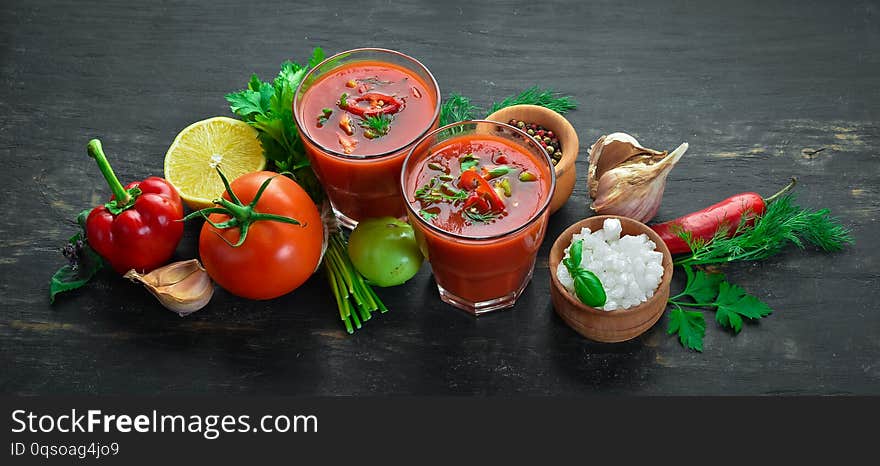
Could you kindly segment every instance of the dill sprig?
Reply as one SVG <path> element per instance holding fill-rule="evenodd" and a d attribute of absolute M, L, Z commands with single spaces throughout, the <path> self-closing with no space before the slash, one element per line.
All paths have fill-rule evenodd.
<path fill-rule="evenodd" d="M 440 115 L 440 125 L 444 126 L 452 123 L 474 119 L 474 114 L 479 108 L 471 104 L 470 99 L 455 93 L 452 93 L 441 106 Z"/>
<path fill-rule="evenodd" d="M 378 114 L 380 115 L 368 116 L 359 122 L 360 126 L 366 129 L 364 136 L 370 139 L 373 139 L 381 137 L 387 134 L 390 129 L 390 126 L 392 121 L 392 117 L 386 114 Z"/>
<path fill-rule="evenodd" d="M 561 94 L 551 89 L 544 89 L 534 86 L 516 95 L 509 96 L 501 101 L 492 104 L 489 111 L 485 113 L 485 117 L 503 108 L 515 105 L 526 104 L 541 106 L 555 111 L 562 114 L 577 107 L 577 102 L 573 97 Z M 462 121 L 474 119 L 480 108 L 472 104 L 469 98 L 453 93 L 446 100 L 441 106 L 440 115 L 440 122 L 441 126 Z"/>
<path fill-rule="evenodd" d="M 510 96 L 499 102 L 493 103 L 488 112 L 490 114 L 503 108 L 515 105 L 526 104 L 536 105 L 550 109 L 562 114 L 577 107 L 577 102 L 570 96 L 561 95 L 557 92 L 551 89 L 542 89 L 536 86 L 533 86 L 515 96 Z"/>
<path fill-rule="evenodd" d="M 465 215 L 471 220 L 477 222 L 484 223 L 488 223 L 497 219 L 502 215 L 496 212 L 491 211 L 484 213 L 478 212 L 469 209 L 465 211 Z"/>
<path fill-rule="evenodd" d="M 709 241 L 702 241 L 683 231 L 678 233 L 690 246 L 692 253 L 675 261 L 675 265 L 694 265 L 724 263 L 735 261 L 751 261 L 764 259 L 778 253 L 791 243 L 802 249 L 809 244 L 830 252 L 839 251 L 847 244 L 854 242 L 849 230 L 840 224 L 837 219 L 831 216 L 828 209 L 813 211 L 795 205 L 793 195 L 785 195 L 769 204 L 765 213 L 752 224 L 748 223 L 749 216 L 743 216 L 743 221 L 736 227 L 733 236 L 729 237 L 729 227 L 721 227 Z"/>
<path fill-rule="evenodd" d="M 438 178 L 432 178 L 429 182 L 415 192 L 415 198 L 428 204 L 432 203 L 445 201 L 454 202 L 462 201 L 466 200 L 468 195 L 466 191 L 455 189 L 452 185 L 447 182 L 441 183 Z"/>

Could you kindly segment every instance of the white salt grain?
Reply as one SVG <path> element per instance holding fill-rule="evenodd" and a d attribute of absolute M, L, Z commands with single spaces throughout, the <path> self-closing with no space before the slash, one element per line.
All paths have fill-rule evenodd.
<path fill-rule="evenodd" d="M 627 308 L 641 303 L 652 297 L 661 280 L 663 272 L 662 261 L 662 253 L 656 251 L 656 245 L 645 234 L 621 236 L 622 228 L 619 219 L 606 219 L 601 230 L 592 233 L 589 228 L 584 228 L 572 237 L 572 242 L 583 240 L 581 267 L 594 273 L 600 280 L 606 292 L 607 300 L 602 309 L 608 311 Z M 557 276 L 561 283 L 570 293 L 574 294 L 573 279 L 562 261 L 557 268 Z M 565 259 L 569 258 L 569 248 L 565 249 Z"/>

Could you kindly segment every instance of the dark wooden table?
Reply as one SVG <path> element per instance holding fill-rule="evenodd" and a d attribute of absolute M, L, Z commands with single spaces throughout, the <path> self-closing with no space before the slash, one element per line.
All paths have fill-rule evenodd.
<path fill-rule="evenodd" d="M 454 394 L 486 395 L 685 394 L 880 394 L 880 312 L 878 308 L 878 214 L 880 210 L 880 22 L 877 2 L 583 2 L 410 2 L 406 1 L 308 2 L 161 1 L 152 6 L 124 1 L 5 1 L 0 5 L 0 213 L 0 391 L 9 394 L 188 394 L 203 393 L 313 395 Z M 379 292 L 392 311 L 379 316 L 351 337 L 343 331 L 326 280 L 318 274 L 289 296 L 266 302 L 245 301 L 219 290 L 208 307 L 185 319 L 166 311 L 139 287 L 105 271 L 85 288 L 48 304 L 48 277 L 65 261 L 57 250 L 76 229 L 69 220 L 82 209 L 103 201 L 109 192 L 84 147 L 90 137 L 101 137 L 124 181 L 162 174 L 164 152 L 181 128 L 206 117 L 230 114 L 223 95 L 244 86 L 252 71 L 268 80 L 285 58 L 303 60 L 316 45 L 331 53 L 366 45 L 398 49 L 419 58 L 434 72 L 443 93 L 460 92 L 482 106 L 536 84 L 574 95 L 581 107 L 568 115 L 581 137 L 577 188 L 568 204 L 552 217 L 533 280 L 514 309 L 475 319 L 440 302 L 427 264 L 407 285 Z M 769 303 L 776 313 L 735 336 L 721 329 L 709 317 L 705 353 L 690 352 L 665 333 L 666 318 L 635 341 L 605 345 L 582 339 L 553 313 L 549 298 L 548 248 L 563 228 L 590 214 L 585 186 L 588 147 L 600 135 L 615 131 L 628 131 L 649 147 L 668 150 L 687 140 L 691 148 L 670 176 L 658 220 L 673 218 L 746 190 L 770 194 L 796 174 L 800 204 L 814 208 L 828 207 L 853 231 L 858 243 L 838 255 L 792 249 L 768 261 L 726 267 L 728 278 Z M 178 250 L 179 258 L 195 257 L 197 225 L 190 225 Z"/>

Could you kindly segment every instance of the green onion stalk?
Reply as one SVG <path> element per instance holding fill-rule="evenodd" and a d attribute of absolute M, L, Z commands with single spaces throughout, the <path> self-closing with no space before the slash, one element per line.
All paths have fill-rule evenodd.
<path fill-rule="evenodd" d="M 338 229 L 329 235 L 329 242 L 323 264 L 339 309 L 340 316 L 348 333 L 353 333 L 355 328 L 360 329 L 363 323 L 371 318 L 371 313 L 378 310 L 382 313 L 389 311 L 372 288 L 357 271 L 354 267 L 347 253 L 347 241 L 343 233 Z"/>

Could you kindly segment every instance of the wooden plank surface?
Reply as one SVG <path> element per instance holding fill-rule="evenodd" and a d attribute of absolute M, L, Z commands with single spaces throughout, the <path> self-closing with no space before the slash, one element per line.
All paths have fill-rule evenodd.
<path fill-rule="evenodd" d="M 415 2 L 411 1 L 309 2 L 163 1 L 150 5 L 120 1 L 6 1 L 0 7 L 0 213 L 0 392 L 12 394 L 186 394 L 203 393 L 304 395 L 371 394 L 581 395 L 590 394 L 880 394 L 880 311 L 877 306 L 880 175 L 880 25 L 877 2 L 613 2 Z M 230 114 L 222 95 L 243 86 L 252 71 L 268 80 L 285 58 L 304 59 L 315 45 L 331 53 L 366 45 L 398 49 L 420 59 L 433 71 L 445 95 L 458 91 L 483 106 L 537 83 L 575 96 L 581 107 L 568 115 L 581 140 L 577 187 L 570 202 L 552 218 L 533 281 L 514 309 L 475 319 L 440 302 L 428 266 L 405 286 L 379 291 L 392 312 L 377 317 L 352 337 L 343 332 L 329 289 L 320 274 L 290 295 L 268 302 L 243 301 L 219 290 L 208 307 L 185 319 L 164 310 L 143 290 L 105 271 L 89 286 L 48 305 L 48 278 L 64 261 L 57 249 L 75 230 L 70 220 L 82 209 L 103 201 L 109 193 L 84 147 L 90 137 L 102 138 L 123 181 L 162 173 L 163 155 L 180 128 L 205 117 Z M 852 230 L 858 243 L 839 254 L 792 250 L 765 262 L 728 266 L 728 278 L 764 300 L 777 312 L 734 337 L 709 320 L 704 354 L 689 352 L 665 334 L 666 318 L 637 340 L 610 345 L 583 340 L 554 314 L 549 301 L 548 248 L 557 234 L 589 213 L 585 182 L 587 148 L 601 133 L 628 131 L 649 147 L 668 150 L 687 140 L 691 148 L 671 175 L 657 220 L 673 218 L 744 190 L 770 194 L 796 174 L 800 203 L 813 208 L 828 207 Z M 197 225 L 189 225 L 177 256 L 195 257 Z M 826 149 L 810 156 L 804 149 Z"/>

